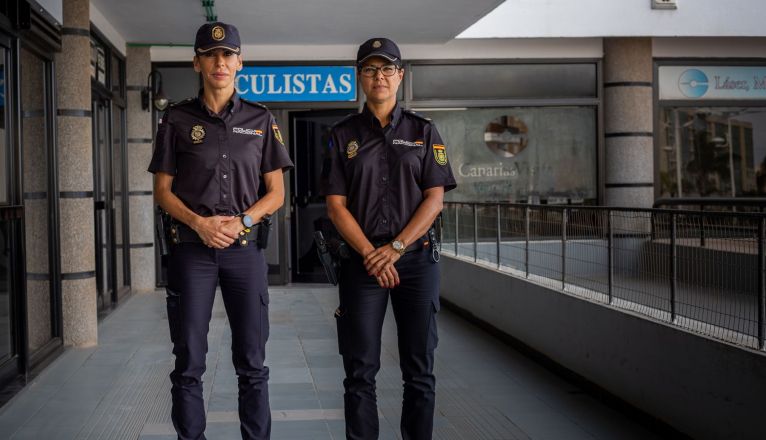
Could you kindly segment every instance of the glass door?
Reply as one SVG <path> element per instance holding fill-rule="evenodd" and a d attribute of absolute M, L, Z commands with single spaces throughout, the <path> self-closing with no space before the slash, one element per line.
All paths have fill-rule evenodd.
<path fill-rule="evenodd" d="M 92 105 L 93 117 L 93 153 L 94 175 L 94 198 L 96 265 L 97 293 L 97 304 L 99 313 L 107 312 L 116 301 L 115 293 L 116 265 L 114 226 L 115 210 L 114 198 L 112 148 L 110 105 L 110 101 L 102 98 L 95 98 Z"/>
<path fill-rule="evenodd" d="M 291 112 L 290 117 L 290 143 L 296 169 L 292 172 L 292 256 L 292 280 L 299 282 L 328 282 L 318 258 L 313 236 L 315 230 L 322 230 L 325 236 L 335 233 L 334 228 L 327 215 L 324 197 L 319 195 L 323 167 L 329 158 L 327 155 L 330 131 L 333 124 L 351 112 L 353 110 L 333 110 L 325 111 Z"/>
<path fill-rule="evenodd" d="M 16 140 L 16 118 L 13 109 L 17 94 L 13 85 L 15 74 L 11 60 L 10 39 L 0 34 L 0 386 L 4 386 L 12 381 L 25 370 L 25 309 L 22 303 L 24 283 L 23 278 L 23 209 L 19 192 L 19 152 Z"/>

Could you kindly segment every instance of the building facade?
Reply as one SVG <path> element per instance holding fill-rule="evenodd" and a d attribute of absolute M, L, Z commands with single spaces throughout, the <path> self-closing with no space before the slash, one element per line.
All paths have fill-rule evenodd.
<path fill-rule="evenodd" d="M 400 94 L 400 103 L 433 119 L 443 135 L 459 189 L 448 194 L 450 201 L 496 201 L 650 207 L 659 197 L 763 197 L 766 190 L 766 37 L 744 26 L 739 34 L 715 30 L 705 35 L 685 35 L 692 24 L 682 23 L 676 37 L 655 30 L 670 17 L 648 16 L 642 28 L 619 31 L 600 24 L 584 34 L 578 26 L 516 28 L 516 34 L 459 38 L 440 43 L 402 42 L 406 75 Z M 150 99 L 161 91 L 173 102 L 195 95 L 201 84 L 190 63 L 193 54 L 190 46 L 131 41 L 113 8 L 91 0 L 45 1 L 11 0 L 0 6 L 0 337 L 0 387 L 22 383 L 66 347 L 98 344 L 98 320 L 135 292 L 151 292 L 163 282 L 162 262 L 155 247 L 151 175 L 145 171 L 152 153 L 152 138 L 161 112 L 153 108 Z M 327 223 L 323 200 L 318 194 L 329 128 L 337 120 L 365 105 L 355 82 L 353 61 L 358 40 L 334 44 L 258 44 L 243 42 L 245 65 L 235 84 L 242 95 L 266 103 L 275 114 L 296 167 L 286 175 L 286 205 L 276 214 L 272 244 L 267 251 L 271 283 L 323 281 L 311 239 L 313 231 Z M 554 20 L 563 12 L 546 10 L 519 11 L 529 19 Z M 601 11 L 596 18 L 610 24 L 626 11 Z M 187 25 L 189 41 L 203 19 Z M 143 18 L 172 22 L 172 16 L 148 17 Z M 242 26 L 235 16 L 218 18 Z M 653 14 L 648 1 L 641 13 Z"/>

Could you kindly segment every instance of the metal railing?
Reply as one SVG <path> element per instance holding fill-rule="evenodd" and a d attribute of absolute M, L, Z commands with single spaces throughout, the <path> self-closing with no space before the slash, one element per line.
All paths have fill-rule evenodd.
<path fill-rule="evenodd" d="M 766 230 L 766 213 L 707 212 L 672 209 L 637 209 L 610 207 L 472 203 L 446 202 L 443 214 L 442 249 L 445 254 L 494 268 L 548 287 L 591 300 L 602 302 L 724 340 L 752 348 L 763 349 L 766 342 L 766 261 L 764 245 Z"/>

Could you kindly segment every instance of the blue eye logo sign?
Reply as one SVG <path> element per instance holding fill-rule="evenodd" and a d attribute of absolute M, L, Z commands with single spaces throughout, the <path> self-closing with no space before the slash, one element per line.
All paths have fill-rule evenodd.
<path fill-rule="evenodd" d="M 679 79 L 678 87 L 683 95 L 689 98 L 700 98 L 708 91 L 709 85 L 708 78 L 705 73 L 697 69 L 690 69 L 683 72 Z"/>

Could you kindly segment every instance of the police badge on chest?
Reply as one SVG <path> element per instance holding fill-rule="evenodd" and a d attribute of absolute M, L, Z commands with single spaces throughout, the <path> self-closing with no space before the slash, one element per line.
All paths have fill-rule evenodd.
<path fill-rule="evenodd" d="M 206 134 L 203 126 L 198 124 L 199 125 L 194 125 L 191 129 L 190 136 L 193 144 L 199 144 L 203 142 Z"/>

